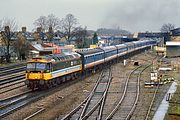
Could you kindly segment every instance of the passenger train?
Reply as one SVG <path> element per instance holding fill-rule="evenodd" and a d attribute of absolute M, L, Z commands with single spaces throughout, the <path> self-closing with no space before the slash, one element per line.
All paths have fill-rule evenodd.
<path fill-rule="evenodd" d="M 87 71 L 101 66 L 102 68 L 102 65 L 113 61 L 128 55 L 130 54 L 134 54 L 134 52 L 141 51 L 150 47 L 157 44 L 157 40 L 144 40 L 140 41 L 128 42 L 126 43 L 112 46 L 102 47 L 86 50 L 81 50 L 64 55 L 58 54 L 52 54 L 33 58 L 27 63 L 26 74 L 26 84 L 29 88 L 34 90 L 35 89 L 50 88 L 54 86 L 63 82 L 77 78 Z"/>

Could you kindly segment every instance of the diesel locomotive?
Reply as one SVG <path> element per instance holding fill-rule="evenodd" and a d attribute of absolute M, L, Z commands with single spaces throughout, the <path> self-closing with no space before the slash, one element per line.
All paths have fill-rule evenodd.
<path fill-rule="evenodd" d="M 150 47 L 157 44 L 157 40 L 144 40 L 140 41 L 136 41 L 112 46 L 102 47 L 91 49 L 81 50 L 67 54 L 62 55 L 60 54 L 52 54 L 33 58 L 27 63 L 26 74 L 26 84 L 29 88 L 35 90 L 33 89 L 39 88 L 37 89 L 50 88 L 66 81 L 75 79 L 82 75 L 85 71 L 91 70 L 97 67 L 101 67 L 104 63 L 107 63 L 111 61 L 116 60 L 125 56 L 129 54 L 132 54 L 137 51 L 141 51 Z"/>

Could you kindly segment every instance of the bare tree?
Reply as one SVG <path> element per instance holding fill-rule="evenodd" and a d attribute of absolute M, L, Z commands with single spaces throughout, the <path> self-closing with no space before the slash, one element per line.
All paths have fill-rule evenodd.
<path fill-rule="evenodd" d="M 6 27 L 7 26 L 9 26 L 11 32 L 15 32 L 17 30 L 18 26 L 16 20 L 14 19 L 7 18 L 3 18 L 1 21 L 2 25 L 2 29 Z"/>
<path fill-rule="evenodd" d="M 41 27 L 43 32 L 47 31 L 50 27 L 54 30 L 57 30 L 59 27 L 60 23 L 60 19 L 53 14 L 48 15 L 47 17 L 45 16 L 41 16 L 36 20 L 35 20 L 34 24 L 36 28 L 39 27 Z"/>
<path fill-rule="evenodd" d="M 10 62 L 10 47 L 12 44 L 11 45 L 12 41 L 12 38 L 14 34 L 14 32 L 17 28 L 17 24 L 15 20 L 16 19 L 12 19 L 6 18 L 2 20 L 2 25 L 4 29 L 4 31 L 1 31 L 2 38 L 2 42 L 5 47 L 5 57 L 7 62 Z"/>
<path fill-rule="evenodd" d="M 52 41 L 54 36 L 54 32 L 52 27 L 49 27 L 48 32 L 46 32 L 46 34 L 48 41 Z"/>
<path fill-rule="evenodd" d="M 74 36 L 77 47 L 80 48 L 89 47 L 89 45 L 87 41 L 88 40 L 87 37 L 91 35 L 87 32 L 86 26 L 85 28 L 79 27 L 77 27 L 73 32 L 73 36 Z"/>
<path fill-rule="evenodd" d="M 27 41 L 25 36 L 24 36 L 22 32 L 18 32 L 16 36 L 17 36 L 17 40 L 18 41 L 14 42 L 14 46 L 15 50 L 18 55 L 18 58 L 21 60 L 25 60 L 26 59 L 26 55 L 27 55 L 29 49 L 29 45 L 28 41 Z"/>
<path fill-rule="evenodd" d="M 64 34 L 64 36 L 70 45 L 70 39 L 72 38 L 73 34 L 72 35 L 73 31 L 77 28 L 78 21 L 77 23 L 77 18 L 73 17 L 75 16 L 71 14 L 67 14 L 65 18 L 62 19 L 61 24 L 62 30 Z"/>
<path fill-rule="evenodd" d="M 169 31 L 175 28 L 175 26 L 173 24 L 169 23 L 165 24 L 163 24 L 160 30 L 162 32 L 171 32 Z"/>
<path fill-rule="evenodd" d="M 0 31 L 4 30 L 3 29 L 2 19 L 1 21 L 0 19 Z"/>
<path fill-rule="evenodd" d="M 39 27 L 41 27 L 44 32 L 47 28 L 47 17 L 45 16 L 41 16 L 36 20 L 35 20 L 34 24 L 36 28 Z"/>
<path fill-rule="evenodd" d="M 60 23 L 60 19 L 53 14 L 51 14 L 47 16 L 47 21 L 48 29 L 51 28 L 53 29 L 51 30 L 57 30 L 59 27 Z"/>

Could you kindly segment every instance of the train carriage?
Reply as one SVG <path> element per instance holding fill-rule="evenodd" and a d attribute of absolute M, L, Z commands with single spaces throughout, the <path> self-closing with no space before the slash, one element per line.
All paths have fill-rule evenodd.
<path fill-rule="evenodd" d="M 143 41 L 136 41 L 132 42 L 134 43 L 134 50 L 138 50 L 144 48 L 142 47 L 146 47 Z"/>
<path fill-rule="evenodd" d="M 106 46 L 108 47 L 104 47 L 100 48 L 105 52 L 105 62 L 111 61 L 113 59 L 117 58 L 118 55 L 117 54 L 118 52 L 116 47 L 114 46 Z"/>
<path fill-rule="evenodd" d="M 157 44 L 156 40 L 146 40 L 146 41 L 149 46 L 156 45 Z"/>
<path fill-rule="evenodd" d="M 127 47 L 127 53 L 133 52 L 135 47 L 133 42 L 126 42 L 128 43 L 124 43 Z"/>
<path fill-rule="evenodd" d="M 104 53 L 104 51 L 102 49 L 98 48 L 94 49 L 89 49 L 77 51 L 80 55 L 81 53 L 82 58 L 83 70 L 85 70 L 89 68 L 91 68 L 97 65 L 99 65 L 103 63 L 104 63 L 104 56 L 105 58 Z"/>
<path fill-rule="evenodd" d="M 118 45 L 116 45 L 116 47 L 118 51 L 118 57 L 122 56 L 126 54 L 128 49 L 127 46 L 128 45 L 122 44 Z"/>

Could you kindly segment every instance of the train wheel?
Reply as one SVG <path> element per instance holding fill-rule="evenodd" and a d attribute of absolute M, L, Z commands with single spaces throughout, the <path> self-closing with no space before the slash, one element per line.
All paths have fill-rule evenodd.
<path fill-rule="evenodd" d="M 55 78 L 53 81 L 52 79 L 52 85 L 54 88 L 57 84 L 57 83 Z"/>
<path fill-rule="evenodd" d="M 38 90 L 43 90 L 43 87 L 40 85 L 38 85 Z"/>
<path fill-rule="evenodd" d="M 49 90 L 48 83 L 45 83 L 43 87 L 43 88 L 47 90 L 48 88 Z"/>
<path fill-rule="evenodd" d="M 33 92 L 35 90 L 35 86 L 32 82 L 31 88 Z"/>
<path fill-rule="evenodd" d="M 48 82 L 47 87 L 48 90 L 49 88 L 50 90 L 51 86 Z"/>
<path fill-rule="evenodd" d="M 59 78 L 57 78 L 57 84 L 60 85 L 61 83 L 61 79 Z"/>
<path fill-rule="evenodd" d="M 50 80 L 48 83 L 48 87 L 49 89 L 52 88 L 52 82 Z"/>
<path fill-rule="evenodd" d="M 32 82 L 29 83 L 29 88 L 32 90 L 34 90 L 34 86 Z"/>

